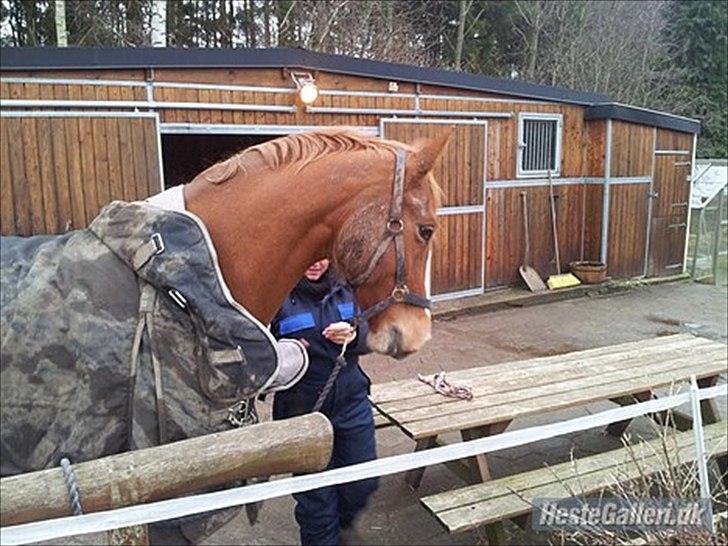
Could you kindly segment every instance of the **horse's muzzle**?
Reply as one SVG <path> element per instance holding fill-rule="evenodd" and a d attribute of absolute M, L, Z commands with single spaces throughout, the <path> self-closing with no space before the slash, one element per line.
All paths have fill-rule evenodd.
<path fill-rule="evenodd" d="M 381 354 L 385 354 L 399 360 L 403 359 L 419 350 L 424 343 L 430 338 L 429 329 L 426 335 L 404 334 L 402 330 L 397 324 L 387 326 L 376 332 L 370 331 L 367 340 L 367 344 L 370 350 Z"/>

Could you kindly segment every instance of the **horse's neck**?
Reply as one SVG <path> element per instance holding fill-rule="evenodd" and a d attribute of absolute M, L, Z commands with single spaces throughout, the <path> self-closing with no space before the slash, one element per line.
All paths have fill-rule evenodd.
<path fill-rule="evenodd" d="M 223 276 L 234 298 L 264 323 L 269 322 L 287 295 L 311 263 L 330 255 L 334 236 L 347 216 L 346 191 L 332 191 L 331 185 L 319 177 L 281 177 L 275 180 L 257 180 L 253 184 L 242 180 L 231 180 L 218 185 L 196 182 L 185 187 L 185 197 L 187 208 L 202 219 L 209 231 L 217 251 Z"/>

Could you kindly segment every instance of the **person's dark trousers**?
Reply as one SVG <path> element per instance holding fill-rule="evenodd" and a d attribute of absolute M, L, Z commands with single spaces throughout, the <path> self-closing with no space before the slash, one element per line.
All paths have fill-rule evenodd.
<path fill-rule="evenodd" d="M 324 406 L 323 411 L 331 420 L 334 430 L 334 442 L 332 458 L 328 468 L 336 468 L 376 459 L 375 432 L 371 405 L 367 397 L 367 381 L 358 369 L 348 370 L 359 377 L 352 377 L 348 374 L 338 380 L 330 398 Z M 338 546 L 340 542 L 340 532 L 351 525 L 377 487 L 378 479 L 368 479 L 315 490 L 293 495 L 297 502 L 295 516 L 300 528 L 301 541 L 302 545 Z M 277 394 L 274 403 L 274 418 L 278 419 L 298 414 L 304 401 L 310 401 L 312 407 L 317 390 L 313 385 L 299 384 L 290 391 Z M 349 388 L 352 382 L 357 383 L 360 377 L 366 382 L 362 388 Z"/>

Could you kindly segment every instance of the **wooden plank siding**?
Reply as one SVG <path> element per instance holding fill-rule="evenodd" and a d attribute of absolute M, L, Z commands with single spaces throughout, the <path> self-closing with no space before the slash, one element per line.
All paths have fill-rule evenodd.
<path fill-rule="evenodd" d="M 612 124 L 611 177 L 626 177 L 651 176 L 652 164 L 654 132 L 652 127 L 614 120 Z"/>
<path fill-rule="evenodd" d="M 680 132 L 663 129 L 657 129 L 657 139 L 656 150 L 662 150 L 683 151 L 692 152 L 693 142 L 693 134 Z"/>
<path fill-rule="evenodd" d="M 518 268 L 523 263 L 525 244 L 525 235 L 523 227 L 523 211 L 521 192 L 526 192 L 528 211 L 531 254 L 529 261 L 543 279 L 556 272 L 554 246 L 548 186 L 488 189 L 486 200 L 486 230 L 487 236 L 486 259 L 486 287 L 497 287 L 519 282 Z M 554 193 L 556 206 L 557 228 L 559 236 L 561 265 L 563 271 L 567 271 L 569 262 L 581 259 L 581 229 L 583 184 L 568 184 L 554 187 Z"/>
<path fill-rule="evenodd" d="M 648 203 L 649 184 L 613 184 L 610 188 L 610 212 L 607 262 L 609 275 L 614 278 L 623 278 L 643 275 L 647 235 Z"/>
<path fill-rule="evenodd" d="M 520 195 L 522 191 L 526 193 L 529 212 L 529 232 L 531 240 L 531 255 L 529 261 L 544 278 L 556 272 L 553 235 L 548 187 L 487 188 L 498 180 L 516 180 L 518 120 L 517 114 L 523 112 L 544 112 L 561 113 L 563 117 L 561 171 L 561 178 L 579 178 L 587 176 L 588 163 L 587 146 L 588 134 L 581 107 L 565 105 L 545 105 L 499 103 L 499 109 L 509 105 L 516 114 L 513 118 L 488 120 L 488 130 L 486 220 L 486 288 L 499 287 L 519 282 L 518 267 L 523 263 L 524 253 L 523 207 Z M 562 270 L 567 272 L 569 263 L 582 257 L 582 225 L 584 218 L 586 191 L 582 183 L 555 186 L 556 205 Z"/>
<path fill-rule="evenodd" d="M 3 197 L 2 235 L 26 235 L 59 233 L 87 226 L 105 204 L 116 199 L 136 200 L 161 190 L 155 122 L 153 118 L 83 117 L 39 117 L 0 117 L 0 132 L 2 136 L 2 168 L 0 172 L 0 193 Z M 130 171 L 131 165 L 138 165 L 137 171 L 132 175 Z"/>
<path fill-rule="evenodd" d="M 610 198 L 607 258 L 608 274 L 614 278 L 622 278 L 644 275 L 650 186 L 649 179 L 652 175 L 654 149 L 654 129 L 648 126 L 613 120 L 612 124 L 610 178 Z M 644 183 L 620 184 L 619 178 L 648 177 Z"/>
<path fill-rule="evenodd" d="M 584 232 L 583 237 L 584 259 L 590 261 L 598 261 L 600 257 L 601 234 L 603 203 L 603 184 L 586 184 L 584 188 Z M 603 178 L 605 174 L 606 130 L 606 120 L 590 120 L 585 123 L 586 155 L 586 176 L 590 178 Z"/>
<path fill-rule="evenodd" d="M 488 118 L 486 135 L 476 126 L 458 125 L 446 156 L 434 173 L 445 190 L 444 207 L 485 204 L 485 220 L 481 212 L 442 217 L 433 260 L 433 292 L 437 294 L 482 286 L 484 269 L 486 288 L 518 283 L 518 267 L 523 261 L 523 240 L 521 190 L 528 195 L 532 255 L 530 261 L 543 277 L 555 272 L 548 194 L 545 186 L 500 188 L 493 184 L 503 180 L 517 185 L 518 113 L 533 112 L 562 114 L 561 178 L 573 179 L 570 184 L 556 186 L 558 224 L 563 270 L 575 259 L 599 260 L 604 186 L 597 183 L 582 184 L 580 178 L 599 179 L 605 176 L 606 120 L 584 120 L 584 107 L 422 84 L 419 105 L 423 110 L 508 113 L 510 118 Z M 157 142 L 151 119 L 90 118 L 27 119 L 3 118 L 0 135 L 11 145 L 2 145 L 2 233 L 45 233 L 85 226 L 110 199 L 134 200 L 160 190 L 161 173 L 155 157 Z M 258 86 L 289 88 L 288 93 L 223 89 L 154 88 L 154 101 L 293 106 L 296 98 L 290 76 L 281 69 L 154 69 L 154 82 Z M 145 80 L 151 75 L 143 70 L 61 70 L 57 71 L 2 71 L 2 77 L 139 81 L 140 86 L 0 82 L 0 99 L 146 101 Z M 611 188 L 608 266 L 612 278 L 643 274 L 648 231 L 646 192 L 650 184 L 615 184 Z M 299 105 L 295 112 L 236 111 L 217 108 L 158 108 L 160 123 L 333 126 L 338 125 L 375 127 L 392 114 L 309 112 Z M 613 120 L 610 177 L 652 177 L 654 134 L 658 150 L 692 151 L 692 135 Z M 399 82 L 399 92 L 384 96 L 320 95 L 315 107 L 358 109 L 414 110 L 416 101 L 400 94 L 416 92 L 416 84 Z M 322 90 L 388 93 L 388 80 L 316 71 L 316 82 Z M 679 254 L 677 236 L 654 237 L 679 219 L 658 211 L 648 239 L 655 239 L 656 264 Z M 417 136 L 432 136 L 447 126 L 390 124 L 386 136 L 410 142 Z M 671 174 L 660 174 L 665 200 L 682 198 L 686 188 Z M 652 275 L 665 270 L 661 265 L 649 266 Z M 673 254 L 660 250 L 660 244 L 667 244 Z M 111 110 L 105 107 L 88 110 Z"/>
<path fill-rule="evenodd" d="M 385 137 L 411 144 L 421 138 L 430 138 L 449 133 L 450 138 L 441 160 L 436 163 L 432 173 L 442 190 L 442 207 L 478 206 L 483 204 L 483 175 L 484 171 L 485 131 L 483 125 L 450 124 L 431 124 L 422 119 L 422 123 L 384 123 Z M 462 214 L 441 215 L 433 246 L 432 267 L 432 291 L 434 295 L 482 287 L 483 229 L 483 212 Z"/>

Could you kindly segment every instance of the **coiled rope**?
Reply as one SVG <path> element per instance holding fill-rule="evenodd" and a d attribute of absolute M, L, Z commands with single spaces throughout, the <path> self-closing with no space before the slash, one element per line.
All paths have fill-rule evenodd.
<path fill-rule="evenodd" d="M 78 487 L 76 481 L 75 473 L 68 458 L 65 457 L 60 460 L 60 465 L 62 469 L 68 492 L 69 503 L 75 516 L 83 515 Z"/>

